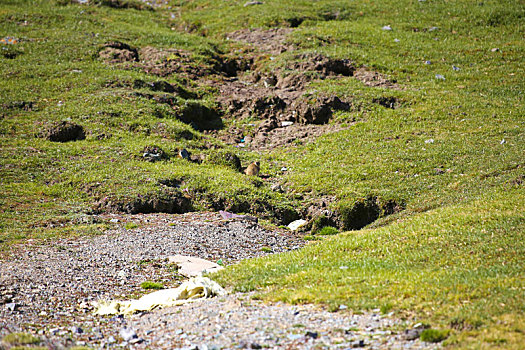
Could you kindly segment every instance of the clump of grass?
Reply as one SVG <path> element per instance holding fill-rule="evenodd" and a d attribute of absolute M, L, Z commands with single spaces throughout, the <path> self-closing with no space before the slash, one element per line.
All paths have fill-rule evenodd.
<path fill-rule="evenodd" d="M 28 333 L 10 333 L 2 338 L 2 342 L 12 345 L 24 345 L 37 344 L 41 342 L 40 338 L 39 338 Z"/>
<path fill-rule="evenodd" d="M 449 330 L 427 329 L 426 329 L 420 334 L 420 339 L 425 342 L 437 343 L 442 341 L 449 337 L 450 332 Z"/>
<path fill-rule="evenodd" d="M 380 308 L 380 312 L 383 314 L 386 314 L 390 312 L 392 310 L 393 306 L 391 303 L 385 303 L 387 304 L 383 304 Z"/>
<path fill-rule="evenodd" d="M 325 226 L 317 233 L 320 235 L 334 235 L 340 232 L 339 231 L 337 228 L 329 226 Z"/>
<path fill-rule="evenodd" d="M 272 251 L 273 250 L 269 247 L 265 247 L 267 246 L 261 248 L 261 250 L 262 252 L 267 253 L 271 253 Z"/>
<path fill-rule="evenodd" d="M 141 283 L 141 288 L 145 289 L 146 290 L 157 290 L 164 289 L 164 285 L 161 283 L 149 281 L 146 281 Z"/>
<path fill-rule="evenodd" d="M 126 230 L 129 230 L 134 229 L 139 227 L 139 225 L 133 222 L 130 222 L 126 223 L 124 227 L 125 227 Z"/>

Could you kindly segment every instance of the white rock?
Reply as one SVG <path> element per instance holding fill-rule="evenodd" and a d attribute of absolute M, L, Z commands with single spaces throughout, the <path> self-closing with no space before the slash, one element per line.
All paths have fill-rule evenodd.
<path fill-rule="evenodd" d="M 189 277 L 193 277 L 201 275 L 203 273 L 210 273 L 218 271 L 223 269 L 223 267 L 213 262 L 195 257 L 192 257 L 180 255 L 177 255 L 168 257 L 170 263 L 176 263 L 180 268 L 178 272 L 183 275 Z"/>
<path fill-rule="evenodd" d="M 295 221 L 294 221 L 289 224 L 288 227 L 290 230 L 295 231 L 299 229 L 300 227 L 304 226 L 307 222 L 306 220 L 300 219 Z"/>

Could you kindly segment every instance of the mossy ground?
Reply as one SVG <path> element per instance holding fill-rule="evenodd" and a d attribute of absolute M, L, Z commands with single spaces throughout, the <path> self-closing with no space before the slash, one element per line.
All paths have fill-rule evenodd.
<path fill-rule="evenodd" d="M 85 6 L 67 2 L 10 0 L 0 4 L 0 35 L 19 38 L 17 44 L 1 44 L 0 195 L 0 242 L 3 250 L 30 238 L 52 238 L 58 235 L 84 235 L 102 232 L 109 223 L 91 221 L 95 203 L 128 203 L 145 198 L 179 195 L 189 196 L 196 210 L 220 206 L 245 210 L 291 207 L 301 210 L 313 197 L 333 197 L 332 209 L 351 208 L 372 199 L 378 206 L 390 202 L 401 204 L 403 211 L 381 218 L 365 230 L 331 236 L 298 252 L 249 261 L 227 269 L 218 278 L 240 290 L 259 289 L 267 298 L 296 302 L 317 302 L 329 305 L 345 304 L 354 309 L 388 307 L 402 316 L 405 312 L 444 328 L 454 328 L 446 343 L 460 347 L 520 347 L 524 340 L 523 206 L 525 103 L 524 98 L 525 4 L 521 1 L 351 1 L 265 1 L 264 5 L 243 7 L 244 2 L 196 1 L 172 1 L 172 8 L 144 9 Z M 294 153 L 285 148 L 256 154 L 230 148 L 178 119 L 177 110 L 143 96 L 158 93 L 132 87 L 135 80 L 156 81 L 161 79 L 192 92 L 188 98 L 178 97 L 177 108 L 194 103 L 213 108 L 216 92 L 175 74 L 160 78 L 138 69 L 105 64 L 97 56 L 106 41 L 118 40 L 135 47 L 178 48 L 190 53 L 193 61 L 204 67 L 212 66 L 219 56 L 234 55 L 237 46 L 224 40 L 225 34 L 239 28 L 289 26 L 296 27 L 289 40 L 298 50 L 259 63 L 267 70 L 282 69 L 299 52 L 318 52 L 336 58 L 345 58 L 394 79 L 399 89 L 371 87 L 351 77 L 319 81 L 309 87 L 312 93 L 332 93 L 355 103 L 349 112 L 338 112 L 331 123 L 349 124 L 348 128 L 294 148 Z M 236 152 L 244 165 L 260 159 L 263 173 L 280 177 L 289 194 L 270 191 L 269 186 L 230 167 L 211 163 L 193 163 L 175 156 L 181 148 L 205 156 L 226 151 Z M 65 120 L 76 122 L 87 130 L 86 140 L 63 143 L 52 142 L 35 136 L 51 122 Z M 140 159 L 144 148 L 155 145 L 163 149 L 170 159 L 152 163 Z M 397 101 L 394 110 L 373 102 L 382 99 Z M 289 171 L 281 175 L 273 163 L 288 167 Z"/>

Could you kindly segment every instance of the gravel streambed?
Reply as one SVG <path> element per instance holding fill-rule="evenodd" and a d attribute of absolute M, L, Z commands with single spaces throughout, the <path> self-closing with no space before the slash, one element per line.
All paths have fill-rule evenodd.
<path fill-rule="evenodd" d="M 178 254 L 194 256 L 213 261 L 221 259 L 227 265 L 248 258 L 297 249 L 306 244 L 302 238 L 283 231 L 269 232 L 250 220 L 222 220 L 217 213 L 189 213 L 181 215 L 158 214 L 104 217 L 120 226 L 100 236 L 81 239 L 56 239 L 52 245 L 33 246 L 29 243 L 16 248 L 11 255 L 0 262 L 0 337 L 12 332 L 30 332 L 40 337 L 49 349 L 59 349 L 79 345 L 86 345 L 97 348 L 147 348 L 156 349 L 191 348 L 195 349 L 262 348 L 291 349 L 364 347 L 371 348 L 406 348 L 423 349 L 431 346 L 416 340 L 409 340 L 397 331 L 403 327 L 401 321 L 373 313 L 354 315 L 346 310 L 336 313 L 330 313 L 312 305 L 294 306 L 278 303 L 269 305 L 251 299 L 250 294 L 237 294 L 126 317 L 101 317 L 92 315 L 92 302 L 101 299 L 126 299 L 144 294 L 139 284 L 147 280 L 161 282 L 167 287 L 177 287 L 184 278 L 177 273 L 177 267 L 167 263 L 167 256 Z M 132 221 L 139 227 L 128 230 L 122 228 Z"/>

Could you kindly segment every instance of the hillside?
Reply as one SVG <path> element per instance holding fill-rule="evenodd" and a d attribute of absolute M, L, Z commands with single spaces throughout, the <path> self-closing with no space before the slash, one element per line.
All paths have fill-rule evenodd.
<path fill-rule="evenodd" d="M 239 262 L 219 274 L 215 279 L 239 292 L 257 291 L 256 299 L 325 305 L 334 312 L 342 304 L 355 311 L 378 309 L 400 318 L 418 319 L 450 333 L 444 344 L 461 348 L 520 348 L 525 341 L 524 304 L 525 146 L 524 55 L 525 1 L 346 1 L 266 0 L 262 2 L 228 1 L 36 0 L 5 0 L 0 5 L 0 139 L 0 251 L 5 258 L 28 242 L 51 246 L 58 239 L 99 235 L 118 226 L 107 214 L 127 215 L 157 213 L 176 214 L 222 210 L 255 216 L 267 230 L 279 230 L 298 218 L 307 220 L 300 239 L 313 242 L 302 249 Z M 243 169 L 256 160 L 261 163 L 260 176 L 245 176 Z"/>

